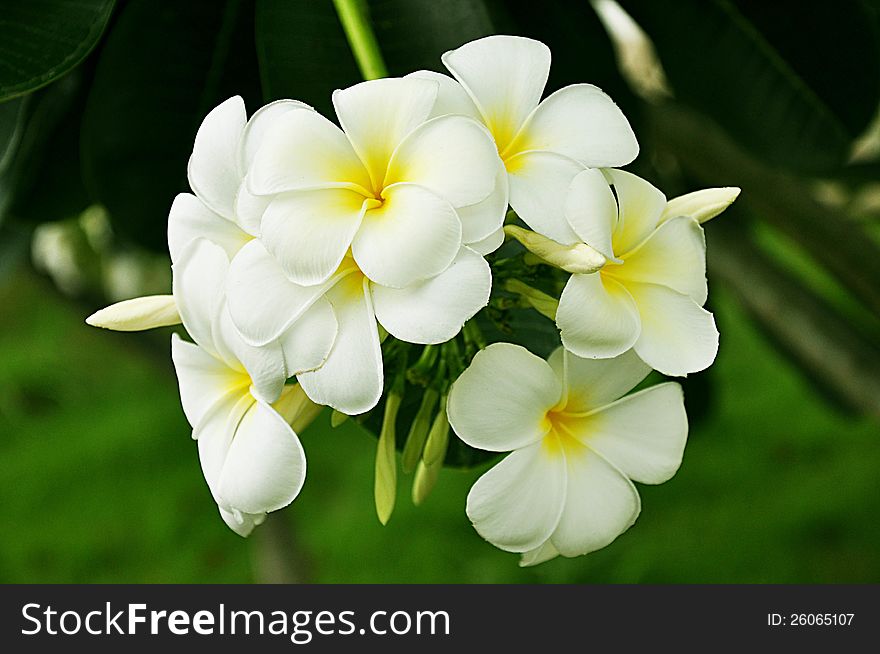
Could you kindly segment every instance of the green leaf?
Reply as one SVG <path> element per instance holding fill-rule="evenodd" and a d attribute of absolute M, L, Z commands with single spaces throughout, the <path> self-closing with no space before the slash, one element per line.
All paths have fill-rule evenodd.
<path fill-rule="evenodd" d="M 0 104 L 0 176 L 7 169 L 15 155 L 22 135 L 24 124 L 25 97 L 19 97 L 13 100 Z"/>
<path fill-rule="evenodd" d="M 52 84 L 26 96 L 21 96 L 0 106 L 0 113 L 6 108 L 18 105 L 16 133 L 8 144 L 0 166 L 0 214 L 18 222 L 39 223 L 66 219 L 77 215 L 89 205 L 90 199 L 82 180 L 79 146 L 80 127 L 87 88 L 92 69 L 88 62 Z"/>
<path fill-rule="evenodd" d="M 3 6 L 0 21 L 0 102 L 32 91 L 50 83 L 68 72 L 81 62 L 97 43 L 107 25 L 114 4 L 114 0 L 8 0 Z"/>
<path fill-rule="evenodd" d="M 309 104 L 328 116 L 333 116 L 331 94 L 334 89 L 347 87 L 362 80 L 331 0 L 257 0 L 255 21 L 257 54 L 264 99 L 268 101 L 284 98 L 298 99 Z"/>
<path fill-rule="evenodd" d="M 84 185 L 80 159 L 80 129 L 90 73 L 88 66 L 80 66 L 69 75 L 27 97 L 24 128 L 20 144 L 9 172 L 11 191 L 8 213 L 12 219 L 36 224 L 67 219 L 79 215 L 92 201 Z"/>
<path fill-rule="evenodd" d="M 122 10 L 101 52 L 83 123 L 82 152 L 86 178 L 95 196 L 106 206 L 116 230 L 146 246 L 165 251 L 167 213 L 175 194 L 186 189 L 186 166 L 198 125 L 212 108 L 230 96 L 242 95 L 252 111 L 260 104 L 258 76 L 253 37 L 253 0 L 196 1 L 158 4 L 149 0 L 131 0 Z"/>
<path fill-rule="evenodd" d="M 440 60 L 442 54 L 465 43 L 494 33 L 493 25 L 486 4 L 483 0 L 446 0 L 440 3 L 433 0 L 367 0 L 370 19 L 391 76 L 401 76 L 422 68 L 447 73 Z"/>
<path fill-rule="evenodd" d="M 863 130 L 880 100 L 880 61 L 876 31 L 862 3 L 850 0 L 827 3 L 777 2 L 731 2 L 727 0 L 681 0 L 673 6 L 649 0 L 624 0 L 623 5 L 654 41 L 660 59 L 677 99 L 711 117 L 745 147 L 772 163 L 810 172 L 835 169 L 845 161 L 853 138 Z"/>
<path fill-rule="evenodd" d="M 637 120 L 638 102 L 619 72 L 613 46 L 607 33 L 589 2 L 545 2 L 537 9 L 535 3 L 529 0 L 495 0 L 489 3 L 496 26 L 500 32 L 521 35 L 540 40 L 550 47 L 552 54 L 552 64 L 545 94 L 571 84 L 590 83 L 599 87 L 611 96 L 622 108 L 632 123 Z"/>
<path fill-rule="evenodd" d="M 0 225 L 14 194 L 14 174 L 11 170 L 24 132 L 25 114 L 27 97 L 20 97 L 0 105 Z"/>

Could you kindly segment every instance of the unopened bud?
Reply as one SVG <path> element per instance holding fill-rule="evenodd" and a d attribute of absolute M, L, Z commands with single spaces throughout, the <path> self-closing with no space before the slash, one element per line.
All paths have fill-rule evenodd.
<path fill-rule="evenodd" d="M 429 388 L 424 391 L 421 403 L 412 424 L 405 443 L 401 459 L 401 465 L 404 472 L 408 474 L 414 471 L 421 457 L 431 424 L 431 417 L 439 395 L 433 388 Z"/>
<path fill-rule="evenodd" d="M 86 319 L 86 323 L 92 326 L 118 331 L 140 331 L 160 327 L 180 324 L 181 320 L 173 295 L 153 295 L 122 301 L 104 308 L 94 313 Z"/>
<path fill-rule="evenodd" d="M 393 511 L 396 499 L 397 476 L 396 459 L 396 419 L 401 401 L 401 395 L 391 392 L 387 397 L 384 416 L 376 453 L 374 495 L 376 509 L 378 518 L 383 525 L 387 524 Z"/>
<path fill-rule="evenodd" d="M 661 216 L 660 222 L 679 216 L 687 216 L 695 219 L 700 223 L 704 223 L 721 213 L 734 202 L 740 193 L 741 189 L 737 187 L 720 187 L 700 190 L 677 197 L 669 200 Z"/>
<path fill-rule="evenodd" d="M 576 243 L 572 245 L 563 245 L 537 233 L 512 225 L 507 225 L 503 228 L 507 234 L 517 240 L 532 253 L 547 263 L 574 274 L 590 274 L 599 270 L 606 264 L 606 258 L 600 253 L 585 243 Z"/>
<path fill-rule="evenodd" d="M 527 304 L 546 317 L 555 321 L 559 303 L 558 300 L 543 292 L 533 288 L 518 280 L 514 279 L 508 279 L 505 284 L 505 289 L 513 293 L 519 294 Z"/>

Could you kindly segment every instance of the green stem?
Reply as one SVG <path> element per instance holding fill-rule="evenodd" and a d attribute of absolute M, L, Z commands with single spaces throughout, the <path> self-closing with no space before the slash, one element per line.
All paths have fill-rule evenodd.
<path fill-rule="evenodd" d="M 388 76 L 388 71 L 383 59 L 374 33 L 368 19 L 366 6 L 363 0 L 333 0 L 339 18 L 362 75 L 367 81 Z"/>

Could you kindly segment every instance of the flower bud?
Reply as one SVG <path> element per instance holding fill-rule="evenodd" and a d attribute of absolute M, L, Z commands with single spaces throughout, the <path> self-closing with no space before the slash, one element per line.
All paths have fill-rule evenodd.
<path fill-rule="evenodd" d="M 669 200 L 660 219 L 661 223 L 668 219 L 679 216 L 686 216 L 694 218 L 700 223 L 706 222 L 721 213 L 734 202 L 740 193 L 740 187 L 721 187 L 700 190 L 677 197 Z"/>
<path fill-rule="evenodd" d="M 572 245 L 563 245 L 537 233 L 512 225 L 507 225 L 503 228 L 507 234 L 517 240 L 532 253 L 544 261 L 561 269 L 574 274 L 588 274 L 596 272 L 604 266 L 607 261 L 603 255 L 585 243 L 576 243 Z"/>
<path fill-rule="evenodd" d="M 153 295 L 125 300 L 104 308 L 92 314 L 86 319 L 86 323 L 92 326 L 118 331 L 140 331 L 160 327 L 180 324 L 181 321 L 173 295 Z"/>

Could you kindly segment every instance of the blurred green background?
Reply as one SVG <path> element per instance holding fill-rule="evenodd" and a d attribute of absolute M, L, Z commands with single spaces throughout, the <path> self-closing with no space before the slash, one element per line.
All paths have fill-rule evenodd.
<path fill-rule="evenodd" d="M 206 112 L 224 97 L 240 92 L 251 110 L 276 97 L 298 97 L 326 111 L 330 90 L 358 81 L 358 73 L 330 1 L 272 0 L 202 2 L 3 0 L 0 46 L 0 65 L 0 495 L 6 524 L 0 539 L 0 582 L 425 582 L 531 583 L 880 582 L 880 133 L 877 117 L 880 76 L 877 3 L 840 0 L 833 3 L 626 0 L 620 3 L 645 31 L 635 30 L 614 2 L 554 1 L 537 14 L 534 3 L 496 0 L 370 0 L 365 4 L 392 75 L 439 65 L 439 53 L 493 31 L 535 36 L 553 47 L 554 65 L 548 90 L 577 81 L 591 81 L 610 93 L 632 121 L 643 151 L 631 169 L 655 181 L 670 196 L 708 185 L 740 185 L 744 192 L 734 208 L 707 225 L 712 302 L 722 339 L 715 366 L 684 381 L 692 429 L 683 464 L 675 478 L 660 487 L 640 487 L 644 509 L 635 527 L 599 553 L 520 570 L 517 557 L 497 550 L 474 533 L 463 511 L 467 490 L 483 470 L 443 470 L 436 490 L 419 509 L 409 501 L 409 477 L 402 477 L 396 511 L 386 528 L 375 517 L 372 494 L 375 438 L 350 421 L 332 430 L 326 414 L 302 435 L 310 469 L 302 495 L 245 541 L 229 531 L 215 512 L 179 402 L 169 354 L 169 332 L 122 335 L 88 328 L 84 316 L 110 301 L 168 289 L 169 274 L 163 248 L 167 209 L 174 194 L 185 187 L 185 164 L 196 128 Z"/>

